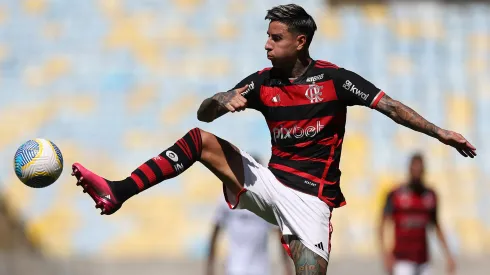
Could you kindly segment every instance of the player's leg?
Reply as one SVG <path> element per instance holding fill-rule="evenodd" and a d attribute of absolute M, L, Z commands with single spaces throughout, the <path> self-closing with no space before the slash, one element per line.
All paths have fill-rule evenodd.
<path fill-rule="evenodd" d="M 328 262 L 324 258 L 312 251 L 303 244 L 302 244 L 300 240 L 292 240 L 289 244 L 289 248 L 291 252 L 292 258 L 295 266 L 296 274 L 307 275 L 323 275 L 327 273 Z"/>
<path fill-rule="evenodd" d="M 220 179 L 232 193 L 237 194 L 243 187 L 244 175 L 241 152 L 230 143 L 198 128 L 194 128 L 163 152 L 142 164 L 125 179 L 120 181 L 109 181 L 93 173 L 78 163 L 73 164 L 73 173 L 78 179 L 78 185 L 82 185 L 84 189 L 96 202 L 96 207 L 102 209 L 102 214 L 111 214 L 118 210 L 123 202 L 135 195 L 165 180 L 177 176 L 193 165 L 196 161 L 200 161 Z"/>

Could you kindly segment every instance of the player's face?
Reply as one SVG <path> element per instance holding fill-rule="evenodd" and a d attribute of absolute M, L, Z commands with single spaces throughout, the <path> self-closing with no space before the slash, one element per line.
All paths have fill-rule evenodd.
<path fill-rule="evenodd" d="M 269 24 L 268 32 L 267 30 L 268 37 L 267 41 L 265 45 L 265 49 L 267 52 L 267 57 L 272 63 L 274 67 L 288 66 L 288 64 L 294 64 L 298 56 L 298 52 L 305 47 L 306 39 L 305 35 L 300 35 L 292 33 L 288 30 L 288 26 L 280 22 L 274 21 Z"/>
<path fill-rule="evenodd" d="M 424 171 L 424 168 L 423 161 L 419 160 L 413 160 L 410 167 L 410 173 L 412 180 L 420 181 L 422 179 Z"/>

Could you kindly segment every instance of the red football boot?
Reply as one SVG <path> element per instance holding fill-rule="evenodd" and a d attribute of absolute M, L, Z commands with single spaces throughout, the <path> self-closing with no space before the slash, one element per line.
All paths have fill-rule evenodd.
<path fill-rule="evenodd" d="M 115 212 L 120 208 L 122 204 L 114 195 L 107 181 L 103 178 L 95 174 L 84 167 L 80 163 L 75 163 L 72 166 L 73 173 L 71 174 L 77 178 L 77 185 L 82 185 L 84 193 L 88 193 L 96 203 L 96 208 L 100 208 L 102 210 L 101 215 L 109 215 Z"/>

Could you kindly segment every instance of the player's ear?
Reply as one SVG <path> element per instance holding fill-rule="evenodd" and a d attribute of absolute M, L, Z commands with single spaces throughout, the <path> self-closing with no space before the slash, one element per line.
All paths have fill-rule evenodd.
<path fill-rule="evenodd" d="M 307 40 L 306 35 L 302 34 L 299 34 L 296 39 L 297 39 L 297 50 L 299 51 L 304 49 L 305 47 L 306 49 Z"/>

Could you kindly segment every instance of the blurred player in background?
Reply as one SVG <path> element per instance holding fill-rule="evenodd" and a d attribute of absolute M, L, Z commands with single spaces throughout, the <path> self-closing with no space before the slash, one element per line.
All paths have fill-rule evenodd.
<path fill-rule="evenodd" d="M 455 263 L 447 244 L 446 239 L 441 229 L 437 214 L 438 200 L 435 192 L 426 186 L 424 180 L 424 163 L 422 155 L 416 153 L 411 159 L 409 169 L 409 176 L 408 181 L 391 192 L 387 196 L 379 228 L 379 238 L 384 260 L 385 267 L 388 272 L 394 275 L 426 275 L 430 273 L 428 268 L 429 252 L 427 233 L 427 229 L 433 226 L 447 258 L 447 268 L 449 274 L 454 274 L 455 270 Z M 385 229 L 387 222 L 391 220 L 394 224 L 395 241 L 393 251 L 387 248 L 384 241 Z"/>
<path fill-rule="evenodd" d="M 271 262 L 269 258 L 269 238 L 271 231 L 274 237 L 281 238 L 282 234 L 277 226 L 272 225 L 248 210 L 236 209 L 238 210 L 231 210 L 226 202 L 221 200 L 216 211 L 210 243 L 207 264 L 207 275 L 222 274 L 216 271 L 215 264 L 216 248 L 219 237 L 224 230 L 228 238 L 228 253 L 225 267 L 226 275 L 265 275 L 280 274 L 275 270 L 270 270 Z M 290 260 L 287 254 L 281 249 L 279 249 L 284 270 L 287 275 L 293 274 L 290 265 Z"/>
<path fill-rule="evenodd" d="M 265 45 L 266 55 L 273 66 L 254 72 L 240 82 L 231 90 L 218 93 L 204 100 L 198 110 L 197 116 L 200 121 L 211 122 L 229 112 L 244 111 L 247 107 L 261 112 L 266 120 L 271 134 L 272 154 L 268 169 L 256 162 L 252 157 L 229 142 L 198 128 L 192 129 L 174 144 L 138 167 L 125 179 L 118 181 L 106 180 L 75 162 L 72 173 L 77 177 L 78 182 L 102 210 L 102 214 L 111 214 L 118 210 L 127 199 L 165 180 L 179 175 L 199 160 L 224 183 L 224 196 L 233 208 L 248 209 L 271 223 L 278 225 L 289 248 L 298 274 L 326 274 L 329 259 L 332 225 L 330 220 L 333 209 L 346 204 L 340 185 L 341 172 L 339 168 L 347 114 L 347 107 L 357 105 L 375 109 L 400 124 L 430 136 L 455 148 L 465 157 L 475 157 L 476 149 L 459 133 L 439 128 L 402 103 L 391 98 L 373 84 L 355 73 L 326 61 L 312 59 L 308 50 L 317 27 L 313 18 L 299 5 L 290 4 L 275 7 L 267 12 L 265 19 L 270 20 Z"/>

